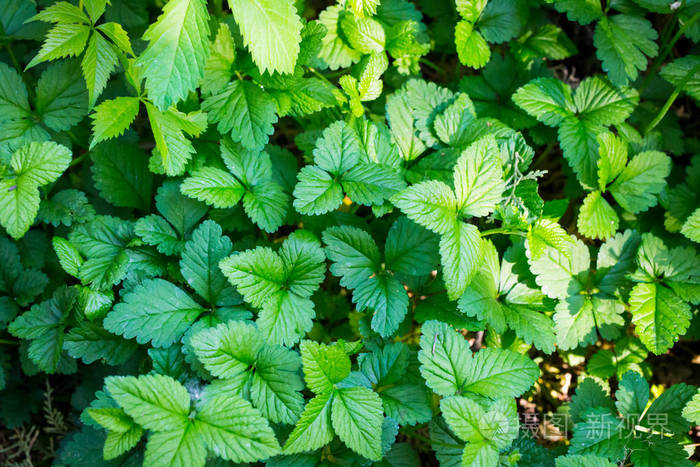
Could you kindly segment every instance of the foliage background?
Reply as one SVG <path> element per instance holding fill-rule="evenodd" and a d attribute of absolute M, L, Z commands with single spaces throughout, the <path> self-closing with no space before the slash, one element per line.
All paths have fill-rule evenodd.
<path fill-rule="evenodd" d="M 131 465 L 176 462 L 195 466 L 209 453 L 209 463 L 268 461 L 269 465 L 369 464 L 386 465 L 611 465 L 689 465 L 698 439 L 698 304 L 700 300 L 700 162 L 698 148 L 700 2 L 652 0 L 459 1 L 349 0 L 342 2 L 246 0 L 92 1 L 5 0 L 0 13 L 0 330 L 0 464 Z M 319 432 L 288 438 L 308 400 L 355 400 L 322 444 Z M 648 416 L 623 429 L 636 440 L 593 439 L 602 415 L 613 424 L 642 412 L 667 414 L 669 437 L 649 432 Z M 260 444 L 232 450 L 231 426 L 217 435 L 202 428 L 212 417 L 209 403 L 231 418 L 252 417 L 242 439 L 255 433 Z M 572 426 L 547 425 L 535 444 L 516 428 L 528 416 L 562 413 L 569 413 Z M 130 390 L 172 395 L 154 404 L 177 414 L 163 422 L 146 417 L 144 405 L 117 396 Z M 197 429 L 188 452 L 166 437 L 184 418 Z M 281 378 L 290 387 L 265 393 L 258 385 Z M 459 424 L 480 413 L 481 436 Z M 138 374 L 167 375 L 173 379 L 106 379 Z M 515 430 L 488 434 L 494 424 Z M 310 373 L 338 373 L 315 381 Z M 499 364 L 509 376 L 495 379 Z M 449 362 L 453 372 L 435 376 Z M 488 368 L 480 381 L 473 368 Z M 185 390 L 183 413 L 175 409 Z"/>

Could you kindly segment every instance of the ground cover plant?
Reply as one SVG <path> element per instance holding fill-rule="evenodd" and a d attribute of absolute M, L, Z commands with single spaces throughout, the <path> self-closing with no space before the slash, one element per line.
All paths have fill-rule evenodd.
<path fill-rule="evenodd" d="M 312 466 L 693 466 L 700 441 L 700 317 L 700 148 L 697 105 L 700 94 L 700 0 L 97 0 L 2 0 L 0 9 L 0 465 L 214 466 L 223 465 Z"/>

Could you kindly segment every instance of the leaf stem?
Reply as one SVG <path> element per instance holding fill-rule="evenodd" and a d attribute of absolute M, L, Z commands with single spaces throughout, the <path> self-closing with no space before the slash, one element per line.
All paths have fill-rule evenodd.
<path fill-rule="evenodd" d="M 525 232 L 515 231 L 509 229 L 503 228 L 496 228 L 492 229 L 486 230 L 482 232 L 481 233 L 482 238 L 483 237 L 495 234 L 499 234 L 516 235 L 524 237 L 526 237 L 526 233 Z"/>
<path fill-rule="evenodd" d="M 658 125 L 658 124 L 664 117 L 677 97 L 694 74 L 700 70 L 700 62 L 688 72 L 678 84 L 656 116 L 648 126 L 644 133 L 645 136 Z"/>
<path fill-rule="evenodd" d="M 0 344 L 11 345 L 19 345 L 19 342 L 7 339 L 0 339 Z"/>
<path fill-rule="evenodd" d="M 686 23 L 682 25 L 672 39 L 667 44 L 662 53 L 658 56 L 649 72 L 646 75 L 639 88 L 639 94 L 641 95 L 648 85 L 651 78 L 658 70 L 670 53 L 673 47 L 687 29 L 700 19 L 700 11 L 699 11 L 689 19 Z"/>

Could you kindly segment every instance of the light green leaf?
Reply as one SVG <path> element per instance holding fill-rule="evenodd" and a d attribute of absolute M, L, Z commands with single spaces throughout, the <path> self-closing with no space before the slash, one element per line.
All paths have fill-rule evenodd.
<path fill-rule="evenodd" d="M 308 402 L 304 410 L 295 427 L 289 436 L 285 444 L 284 449 L 284 454 L 292 454 L 307 451 L 313 451 L 322 447 L 332 441 L 334 434 L 331 419 L 331 407 L 334 396 L 333 392 L 326 392 L 316 396 Z"/>
<path fill-rule="evenodd" d="M 330 392 L 334 389 L 334 385 L 346 378 L 350 372 L 351 366 L 350 360 L 344 349 L 339 345 L 330 345 L 320 344 L 313 341 L 305 340 L 300 343 L 301 354 L 306 384 L 310 390 L 317 394 L 321 394 Z"/>
<path fill-rule="evenodd" d="M 609 189 L 610 192 L 617 202 L 626 210 L 635 213 L 645 211 L 657 203 L 657 196 L 666 185 L 665 179 L 671 172 L 671 159 L 666 155 L 657 151 L 644 151 L 632 158 Z"/>
<path fill-rule="evenodd" d="M 457 23 L 455 30 L 455 44 L 460 62 L 464 65 L 474 68 L 482 68 L 489 60 L 491 55 L 489 47 L 483 36 L 478 32 L 474 30 L 474 25 L 465 19 Z"/>
<path fill-rule="evenodd" d="M 93 120 L 93 137 L 90 143 L 90 150 L 102 141 L 122 135 L 129 127 L 136 117 L 139 110 L 139 99 L 135 97 L 122 96 L 111 100 L 106 100 L 96 107 L 91 117 Z"/>
<path fill-rule="evenodd" d="M 538 78 L 521 87 L 512 97 L 513 101 L 525 111 L 539 120 L 549 126 L 559 126 L 564 119 L 573 115 L 576 109 L 571 93 L 571 88 L 561 81 L 553 78 Z"/>
<path fill-rule="evenodd" d="M 172 0 L 163 7 L 163 12 L 155 23 L 151 24 L 144 34 L 143 39 L 149 42 L 145 51 L 138 57 L 136 64 L 142 71 L 149 97 L 159 110 L 164 111 L 186 97 L 188 92 L 196 88 L 204 73 L 204 66 L 209 53 L 209 17 L 204 0 Z"/>
<path fill-rule="evenodd" d="M 202 167 L 192 172 L 192 175 L 186 178 L 180 186 L 181 192 L 185 195 L 203 202 L 216 208 L 230 208 L 236 205 L 243 196 L 245 192 L 245 188 L 239 181 L 226 171 L 212 167 Z"/>
<path fill-rule="evenodd" d="M 81 65 L 89 94 L 89 107 L 93 107 L 97 99 L 104 89 L 111 73 L 115 68 L 119 61 L 117 54 L 113 46 L 102 35 L 95 33 L 90 38 Z"/>
<path fill-rule="evenodd" d="M 589 238 L 599 238 L 604 240 L 613 236 L 616 232 L 619 226 L 619 218 L 612 207 L 603 197 L 600 191 L 597 190 L 588 194 L 584 200 L 580 210 L 577 222 L 577 227 L 580 233 Z"/>
<path fill-rule="evenodd" d="M 66 57 L 75 56 L 79 55 L 84 49 L 91 31 L 88 26 L 81 24 L 64 24 L 55 25 L 47 34 L 43 44 L 36 56 L 31 61 L 26 68 L 30 68 L 40 63 Z"/>
<path fill-rule="evenodd" d="M 290 0 L 229 0 L 228 4 L 241 31 L 244 44 L 250 52 L 256 65 L 262 74 L 266 71 L 284 73 L 291 73 L 294 69 L 300 49 L 302 23 L 297 13 L 294 2 Z"/>
<path fill-rule="evenodd" d="M 450 301 L 459 298 L 469 284 L 478 268 L 483 252 L 481 236 L 476 226 L 460 222 L 452 222 L 452 230 L 441 236 L 440 243 L 440 255 L 443 268 L 443 276 Z"/>
<path fill-rule="evenodd" d="M 484 217 L 491 213 L 502 198 L 502 194 L 505 189 L 505 182 L 503 178 L 502 162 L 499 156 L 499 151 L 494 137 L 485 137 L 472 144 L 462 153 L 455 166 L 454 173 L 454 182 L 458 208 L 462 216 Z"/>

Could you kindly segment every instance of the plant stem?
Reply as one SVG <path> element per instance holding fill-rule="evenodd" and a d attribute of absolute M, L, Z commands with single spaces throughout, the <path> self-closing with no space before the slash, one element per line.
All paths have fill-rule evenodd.
<path fill-rule="evenodd" d="M 684 24 L 679 29 L 670 42 L 668 42 L 662 53 L 658 56 L 649 72 L 647 74 L 641 84 L 639 90 L 640 96 L 644 90 L 648 85 L 651 78 L 656 73 L 670 53 L 673 47 L 687 29 L 700 19 L 700 11 L 694 15 Z"/>
<path fill-rule="evenodd" d="M 646 129 L 644 133 L 645 136 L 658 125 L 658 124 L 664 117 L 673 103 L 687 83 L 700 68 L 700 64 L 698 64 L 689 71 L 678 84 L 659 112 Z"/>
<path fill-rule="evenodd" d="M 0 344 L 11 345 L 19 345 L 19 342 L 7 339 L 0 339 Z"/>
<path fill-rule="evenodd" d="M 516 235 L 524 237 L 526 236 L 526 233 L 518 231 L 515 231 L 503 228 L 495 228 L 493 229 L 486 230 L 482 232 L 481 231 L 481 236 L 484 237 L 489 235 L 498 234 Z"/>

